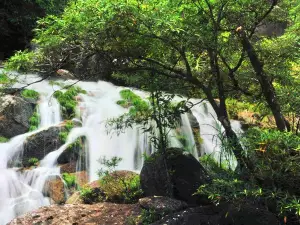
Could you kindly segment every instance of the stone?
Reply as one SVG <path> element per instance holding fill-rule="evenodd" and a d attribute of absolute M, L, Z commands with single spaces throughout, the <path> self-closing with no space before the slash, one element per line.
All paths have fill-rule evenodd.
<path fill-rule="evenodd" d="M 271 225 L 269 224 L 276 225 L 280 225 L 280 223 L 274 214 L 262 208 L 246 203 L 238 206 L 232 205 L 231 205 L 226 209 L 223 210 L 220 215 L 220 225 L 241 225 L 239 224 L 248 225 Z"/>
<path fill-rule="evenodd" d="M 202 196 L 193 195 L 201 185 L 206 184 L 210 181 L 210 178 L 202 165 L 189 153 L 184 153 L 182 149 L 175 148 L 167 149 L 167 161 L 168 171 L 172 171 L 169 174 L 169 178 L 164 165 L 164 161 L 162 155 L 157 153 L 152 154 L 149 160 L 145 161 L 140 175 L 141 181 L 141 186 L 143 191 L 146 196 L 171 196 L 176 199 L 184 201 L 192 205 L 203 203 L 208 200 L 201 197 Z M 166 184 L 170 179 L 171 185 Z"/>
<path fill-rule="evenodd" d="M 191 208 L 165 216 L 165 217 L 151 225 L 215 225 L 275 225 L 279 225 L 280 223 L 274 214 L 264 209 L 246 203 L 238 206 L 235 206 L 231 204 L 226 204 L 218 206 L 218 207 L 210 205 L 211 206 L 203 206 L 199 207 Z"/>
<path fill-rule="evenodd" d="M 61 173 L 75 173 L 76 171 L 76 166 L 77 162 L 75 161 L 71 161 L 71 162 L 64 164 L 60 165 L 60 169 Z"/>
<path fill-rule="evenodd" d="M 22 160 L 25 167 L 27 163 L 30 158 L 36 158 L 40 160 L 44 158 L 47 154 L 58 149 L 63 143 L 60 141 L 59 136 L 60 131 L 63 129 L 61 126 L 53 126 L 32 135 L 28 137 L 24 143 L 23 160 Z"/>
<path fill-rule="evenodd" d="M 35 104 L 29 102 L 24 100 L 23 98 L 11 95 L 6 95 L 0 98 L 0 135 L 7 138 L 11 138 L 18 135 L 28 132 L 30 126 L 29 121 L 34 112 Z"/>
<path fill-rule="evenodd" d="M 147 197 L 139 199 L 139 203 L 142 208 L 149 210 L 153 210 L 161 212 L 165 212 L 170 213 L 179 211 L 188 207 L 187 203 L 184 202 L 179 200 L 173 199 L 168 197 L 160 196 L 154 196 L 150 197 Z"/>
<path fill-rule="evenodd" d="M 60 204 L 65 203 L 66 199 L 65 190 L 65 186 L 63 181 L 61 177 L 59 176 L 49 176 L 46 181 L 44 186 L 43 193 L 46 196 L 50 197 L 55 203 Z"/>
<path fill-rule="evenodd" d="M 137 218 L 141 213 L 141 209 L 138 204 L 124 204 L 102 203 L 90 205 L 84 204 L 73 204 L 57 205 L 53 205 L 42 207 L 38 209 L 33 212 L 30 212 L 11 221 L 8 225 L 23 225 L 36 224 L 59 225 L 65 225 L 86 224 L 84 225 L 93 224 L 109 224 L 114 225 L 112 224 L 122 225 L 129 224 L 128 221 L 137 220 Z"/>
<path fill-rule="evenodd" d="M 59 136 L 61 132 L 65 131 L 64 124 L 56 126 L 53 126 L 32 135 L 28 137 L 24 143 L 24 148 L 22 162 L 24 166 L 27 166 L 29 158 L 36 158 L 39 160 L 43 159 L 47 154 L 60 148 L 64 143 L 61 141 Z M 68 148 L 58 157 L 57 162 L 60 164 L 65 164 L 74 161 L 78 160 L 78 151 L 80 150 L 75 147 L 73 148 Z"/>

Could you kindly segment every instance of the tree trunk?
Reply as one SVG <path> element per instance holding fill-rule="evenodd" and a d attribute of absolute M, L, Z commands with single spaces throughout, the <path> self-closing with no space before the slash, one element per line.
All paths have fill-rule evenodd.
<path fill-rule="evenodd" d="M 224 127 L 226 136 L 231 145 L 233 153 L 235 156 L 237 160 L 238 165 L 238 169 L 247 168 L 249 167 L 246 158 L 242 155 L 243 149 L 236 134 L 233 130 L 231 126 L 227 111 L 226 104 L 226 97 L 224 87 L 224 82 L 223 78 L 220 73 L 218 58 L 217 54 L 212 50 L 208 50 L 208 54 L 210 59 L 210 65 L 212 74 L 216 77 L 216 81 L 218 90 L 219 101 L 220 101 L 219 105 L 217 105 L 211 93 L 211 90 L 207 89 L 203 91 L 205 91 L 208 98 L 208 100 L 214 109 L 218 117 L 218 119 L 222 125 Z"/>
<path fill-rule="evenodd" d="M 244 31 L 243 30 L 239 30 L 239 34 L 243 48 L 246 51 L 249 58 L 252 66 L 255 72 L 261 86 L 262 91 L 267 103 L 271 110 L 275 119 L 277 127 L 280 131 L 283 131 L 288 130 L 289 124 L 288 126 L 288 122 L 285 119 L 281 111 L 280 105 L 279 105 L 275 90 L 273 85 L 266 74 L 263 69 L 263 65 L 260 61 L 256 53 L 254 48 L 247 37 Z"/>

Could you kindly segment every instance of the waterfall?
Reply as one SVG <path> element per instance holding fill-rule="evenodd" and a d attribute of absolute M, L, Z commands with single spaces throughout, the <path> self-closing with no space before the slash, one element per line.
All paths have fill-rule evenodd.
<path fill-rule="evenodd" d="M 18 76 L 19 82 L 13 87 L 25 87 L 37 91 L 40 95 L 37 108 L 40 118 L 39 130 L 14 137 L 7 143 L 0 143 L 0 225 L 4 225 L 15 217 L 43 206 L 50 204 L 50 199 L 43 194 L 43 190 L 48 177 L 60 175 L 60 169 L 57 164 L 57 160 L 64 150 L 78 138 L 84 136 L 85 138 L 86 164 L 90 182 L 98 178 L 97 173 L 101 166 L 98 160 L 103 157 L 110 158 L 114 156 L 123 158 L 117 167 L 118 170 L 129 170 L 139 172 L 143 164 L 143 154 L 150 154 L 154 148 L 149 141 L 149 134 L 142 132 L 139 125 L 135 125 L 119 135 L 113 132 L 108 134 L 106 123 L 108 119 L 115 118 L 129 111 L 116 103 L 121 98 L 119 93 L 125 87 L 117 87 L 110 83 L 102 81 L 94 82 L 79 82 L 75 84 L 88 92 L 84 94 L 80 94 L 77 98 L 77 111 L 76 116 L 73 120 L 83 125 L 72 129 L 68 136 L 66 143 L 43 157 L 37 168 L 23 171 L 18 168 L 14 168 L 10 162 L 21 160 L 24 143 L 28 137 L 62 122 L 59 103 L 53 96 L 54 91 L 61 90 L 61 86 L 74 84 L 75 81 L 69 80 L 65 81 L 59 80 L 62 85 L 54 84 L 45 79 L 27 87 L 27 84 L 40 80 L 39 76 L 30 74 L 25 76 Z M 217 158 L 221 157 L 221 142 L 219 138 L 224 129 L 216 119 L 216 115 L 209 103 L 204 101 L 190 110 L 199 124 L 200 128 L 199 136 L 202 140 L 201 151 L 207 154 L 213 154 Z M 180 147 L 189 151 L 198 159 L 200 150 L 197 149 L 192 128 L 187 114 L 182 114 L 179 130 L 171 130 L 169 137 L 169 147 Z M 240 123 L 232 120 L 232 125 L 235 130 L 241 132 Z M 149 94 L 138 90 L 132 90 L 138 95 L 145 99 Z M 184 142 L 180 141 L 178 136 L 184 137 Z M 201 100 L 193 99 L 194 104 Z"/>

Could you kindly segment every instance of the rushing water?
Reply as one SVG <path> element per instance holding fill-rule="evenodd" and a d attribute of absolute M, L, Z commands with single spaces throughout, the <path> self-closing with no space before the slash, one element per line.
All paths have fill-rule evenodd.
<path fill-rule="evenodd" d="M 150 154 L 153 148 L 149 142 L 148 134 L 140 131 L 139 126 L 135 126 L 118 135 L 114 133 L 107 133 L 106 121 L 111 118 L 119 116 L 128 111 L 115 103 L 120 99 L 119 91 L 125 88 L 115 86 L 110 83 L 101 81 L 97 82 L 78 82 L 76 85 L 87 91 L 87 94 L 81 94 L 78 98 L 77 116 L 74 121 L 79 121 L 83 126 L 73 128 L 69 135 L 65 144 L 58 149 L 55 149 L 41 160 L 39 167 L 31 170 L 22 171 L 18 168 L 12 168 L 8 165 L 14 165 L 9 161 L 16 160 L 22 156 L 23 145 L 27 137 L 51 126 L 59 124 L 62 120 L 60 113 L 60 107 L 58 102 L 53 96 L 53 92 L 62 88 L 59 86 L 49 84 L 49 81 L 45 80 L 31 85 L 28 88 L 36 90 L 40 93 L 40 98 L 38 104 L 38 109 L 40 116 L 40 121 L 39 130 L 14 137 L 7 143 L 0 143 L 0 225 L 5 224 L 15 217 L 24 213 L 38 208 L 44 205 L 50 204 L 50 199 L 42 194 L 46 181 L 49 176 L 55 176 L 61 173 L 56 161 L 60 154 L 72 143 L 79 137 L 86 136 L 85 149 L 88 161 L 86 170 L 88 171 L 90 181 L 97 179 L 97 172 L 101 166 L 98 161 L 99 158 L 104 157 L 110 158 L 114 156 L 122 157 L 122 160 L 116 169 L 125 170 L 140 171 L 143 163 L 143 153 Z M 218 121 L 212 107 L 206 101 L 193 107 L 191 111 L 200 126 L 200 136 L 202 140 L 201 149 L 201 153 L 212 154 L 217 158 L 222 158 L 219 135 L 223 132 L 223 129 Z M 198 159 L 200 150 L 196 148 L 196 144 L 190 122 L 187 114 L 181 115 L 181 135 L 185 136 L 188 144 L 187 149 Z M 39 79 L 36 75 L 28 75 L 26 76 L 19 76 L 19 83 L 14 87 L 22 87 Z M 175 147 L 182 147 L 181 142 L 177 139 L 175 130 L 170 133 L 170 146 Z M 236 131 L 240 131 L 240 123 L 233 120 L 232 125 Z M 148 94 L 134 89 L 135 93 L 145 98 Z M 69 80 L 67 81 L 59 81 L 66 85 L 74 83 L 74 81 Z M 193 102 L 196 103 L 200 101 L 194 99 Z"/>

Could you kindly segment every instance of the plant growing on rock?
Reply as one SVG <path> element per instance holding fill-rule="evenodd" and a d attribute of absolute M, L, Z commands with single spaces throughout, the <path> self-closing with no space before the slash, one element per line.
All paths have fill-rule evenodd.
<path fill-rule="evenodd" d="M 164 93 L 161 87 L 166 84 L 160 80 L 158 76 L 156 77 L 152 73 L 150 85 L 146 90 L 150 92 L 149 103 L 143 100 L 129 90 L 124 90 L 120 93 L 122 98 L 121 103 L 124 106 L 129 107 L 129 112 L 117 118 L 109 120 L 107 124 L 111 130 L 115 131 L 118 133 L 123 132 L 134 124 L 142 125 L 141 126 L 142 131 L 150 134 L 150 139 L 158 153 L 163 155 L 165 159 L 164 162 L 166 172 L 169 174 L 166 161 L 167 160 L 166 151 L 169 145 L 169 136 L 172 129 L 176 129 L 180 124 L 182 114 L 188 111 L 193 105 L 192 103 L 187 100 L 182 100 L 175 103 L 175 94 Z M 171 181 L 169 181 L 169 193 L 172 195 Z"/>
<path fill-rule="evenodd" d="M 38 100 L 39 96 L 39 93 L 34 90 L 26 89 L 22 91 L 21 92 L 21 96 L 25 98 L 33 99 L 34 100 Z"/>
<path fill-rule="evenodd" d="M 39 125 L 39 114 L 36 110 L 30 118 L 29 120 L 30 128 L 29 126 L 29 131 L 33 131 L 37 129 Z"/>
<path fill-rule="evenodd" d="M 118 157 L 113 157 L 109 160 L 104 157 L 98 160 L 106 169 L 103 168 L 98 171 L 100 188 L 105 193 L 106 197 L 106 201 L 122 203 L 134 203 L 138 201 L 143 195 L 140 184 L 140 180 L 139 175 L 129 171 L 116 171 L 115 169 L 119 163 L 122 159 Z"/>
<path fill-rule="evenodd" d="M 56 91 L 53 96 L 57 99 L 61 106 L 62 114 L 65 119 L 71 119 L 75 117 L 75 114 L 77 102 L 76 103 L 75 97 L 79 94 L 86 94 L 86 91 L 80 88 L 81 87 L 71 86 L 73 87 L 69 87 L 65 92 L 60 91 Z"/>
<path fill-rule="evenodd" d="M 29 159 L 28 160 L 28 164 L 29 168 L 31 166 L 37 166 L 39 161 L 39 159 L 35 158 L 31 158 Z"/>
<path fill-rule="evenodd" d="M 76 178 L 75 174 L 65 173 L 64 174 L 63 172 L 62 177 L 66 184 L 68 188 L 71 188 L 75 186 L 76 182 Z"/>

